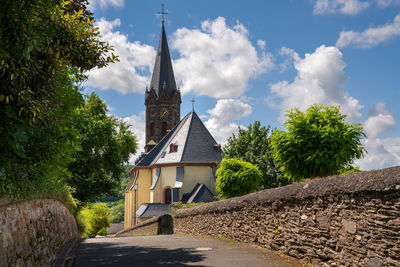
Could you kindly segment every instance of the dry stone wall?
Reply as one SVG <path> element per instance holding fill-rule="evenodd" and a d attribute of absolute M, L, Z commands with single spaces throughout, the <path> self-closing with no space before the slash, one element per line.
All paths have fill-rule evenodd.
<path fill-rule="evenodd" d="M 116 236 L 130 236 L 147 235 L 151 235 L 174 234 L 174 228 L 172 215 L 166 214 L 158 217 L 154 217 L 132 227 L 123 230 L 117 233 Z"/>
<path fill-rule="evenodd" d="M 400 266 L 400 166 L 381 170 L 337 176 L 290 185 L 279 188 L 266 190 L 241 197 L 220 201 L 184 210 L 178 210 L 175 216 L 175 233 L 224 237 L 233 240 L 255 244 L 259 246 L 280 251 L 294 257 L 306 260 L 316 266 Z"/>
<path fill-rule="evenodd" d="M 0 202 L 0 266 L 51 266 L 54 262 L 60 250 L 70 242 L 79 238 L 76 222 L 74 217 L 63 203 L 57 200 L 47 199 L 32 200 L 14 204 L 4 198 Z"/>

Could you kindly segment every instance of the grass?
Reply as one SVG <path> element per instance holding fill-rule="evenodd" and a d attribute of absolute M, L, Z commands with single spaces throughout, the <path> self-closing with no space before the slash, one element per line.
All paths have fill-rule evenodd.
<path fill-rule="evenodd" d="M 11 200 L 15 203 L 28 200 L 44 198 L 56 199 L 64 203 L 71 212 L 75 215 L 77 210 L 77 205 L 71 194 L 71 188 L 65 184 L 62 180 L 53 178 L 43 177 L 43 178 L 32 180 L 24 179 L 23 183 L 13 184 L 9 181 L 3 183 L 0 187 L 0 198 L 7 198 Z M 0 177 L 0 181 L 2 180 Z"/>
<path fill-rule="evenodd" d="M 183 203 L 179 201 L 180 202 L 175 202 L 171 205 L 170 210 L 172 214 L 175 214 L 176 211 L 180 209 L 191 208 L 205 204 L 207 204 L 203 202 L 193 203 Z"/>

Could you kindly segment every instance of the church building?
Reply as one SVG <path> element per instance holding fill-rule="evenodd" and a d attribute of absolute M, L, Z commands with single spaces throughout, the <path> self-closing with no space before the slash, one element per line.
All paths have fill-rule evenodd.
<path fill-rule="evenodd" d="M 160 39 L 155 62 L 150 88 L 146 88 L 145 96 L 146 118 L 145 150 L 137 160 L 135 166 L 130 172 L 131 179 L 125 191 L 125 213 L 124 228 L 128 228 L 145 219 L 164 214 L 169 212 L 169 204 L 178 201 L 186 203 L 199 202 L 208 202 L 213 201 L 216 194 L 215 187 L 215 174 L 218 164 L 221 160 L 221 147 L 216 142 L 194 110 L 180 119 L 181 94 L 176 85 L 163 20 Z"/>

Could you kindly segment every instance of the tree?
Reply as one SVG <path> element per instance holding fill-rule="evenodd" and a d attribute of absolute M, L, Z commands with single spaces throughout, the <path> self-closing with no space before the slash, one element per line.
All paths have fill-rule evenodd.
<path fill-rule="evenodd" d="M 216 184 L 217 193 L 218 192 L 222 198 L 228 198 L 242 195 L 257 191 L 260 187 L 262 182 L 262 175 L 258 167 L 248 162 L 232 158 L 233 159 L 223 159 L 220 164 L 219 168 L 216 173 L 217 177 Z"/>
<path fill-rule="evenodd" d="M 86 79 L 84 72 L 96 67 L 103 67 L 118 59 L 111 53 L 112 47 L 99 40 L 99 31 L 94 27 L 91 13 L 86 10 L 87 1 L 79 0 L 64 2 L 60 0 L 15 0 L 11 1 L 3 1 L 0 13 L 0 136 L 0 195 L 23 196 L 31 192 L 34 185 L 51 192 L 64 186 L 63 179 L 69 175 L 66 167 L 71 160 L 75 145 L 76 134 L 73 119 L 75 111 L 83 102 L 79 84 Z"/>
<path fill-rule="evenodd" d="M 287 114 L 288 119 L 284 124 L 288 132 L 280 131 L 274 131 L 271 137 L 271 143 L 274 153 L 274 159 L 286 176 L 296 181 L 306 178 L 317 177 L 338 174 L 341 170 L 349 168 L 355 159 L 359 159 L 363 156 L 364 148 L 361 144 L 360 139 L 365 137 L 361 125 L 357 123 L 351 124 L 346 121 L 346 115 L 341 115 L 338 106 L 330 106 L 314 105 L 308 108 L 306 112 L 302 112 L 297 109 L 290 110 Z"/>
<path fill-rule="evenodd" d="M 66 182 L 74 189 L 73 196 L 82 202 L 94 201 L 97 198 L 110 194 L 116 194 L 119 189 L 121 176 L 125 171 L 123 163 L 128 162 L 130 155 L 135 153 L 137 147 L 136 140 L 132 133 L 128 130 L 128 125 L 121 120 L 107 114 L 106 105 L 94 92 L 87 97 L 84 105 L 76 110 L 76 129 L 78 133 L 78 144 L 72 156 L 74 160 L 67 166 L 71 174 Z"/>
<path fill-rule="evenodd" d="M 269 188 L 282 186 L 288 184 L 289 180 L 285 178 L 273 160 L 272 150 L 270 146 L 270 126 L 261 126 L 259 121 L 255 121 L 254 124 L 250 124 L 247 129 L 240 128 L 236 137 L 235 134 L 228 138 L 227 143 L 223 148 L 223 152 L 222 154 L 224 158 L 234 158 L 249 162 L 257 166 L 261 171 L 263 180 L 262 185 L 263 188 Z"/>
<path fill-rule="evenodd" d="M 78 214 L 77 219 L 79 227 L 82 232 L 84 238 L 90 237 L 94 237 L 99 234 L 102 235 L 106 235 L 106 228 L 110 226 L 111 218 L 109 214 L 109 210 L 108 206 L 104 203 L 96 203 L 93 205 L 82 208 Z"/>
<path fill-rule="evenodd" d="M 125 204 L 124 199 L 122 199 L 115 202 L 111 203 L 107 203 L 110 205 L 111 204 L 111 206 L 109 209 L 110 214 L 112 218 L 112 222 L 115 223 L 119 223 L 123 222 L 124 218 L 124 212 Z"/>

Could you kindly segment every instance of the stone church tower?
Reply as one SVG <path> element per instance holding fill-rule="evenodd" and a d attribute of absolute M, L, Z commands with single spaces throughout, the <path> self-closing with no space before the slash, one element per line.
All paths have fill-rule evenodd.
<path fill-rule="evenodd" d="M 180 119 L 180 113 L 181 95 L 179 90 L 177 89 L 171 61 L 163 20 L 159 44 L 158 48 L 151 82 L 150 89 L 146 88 L 145 98 L 146 112 L 146 139 L 145 152 L 149 152 L 175 125 L 179 123 Z"/>

